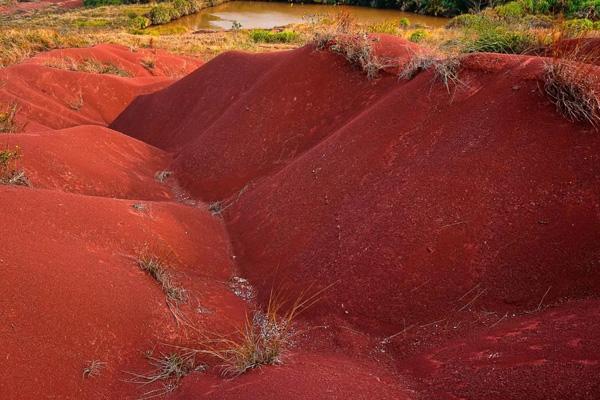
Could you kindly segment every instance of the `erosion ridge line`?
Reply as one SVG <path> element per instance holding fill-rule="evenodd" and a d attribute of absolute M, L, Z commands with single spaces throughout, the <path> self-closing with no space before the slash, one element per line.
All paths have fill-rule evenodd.
<path fill-rule="evenodd" d="M 7 210 L 0 232 L 15 243 L 4 248 L 0 261 L 6 279 L 0 282 L 8 323 L 0 332 L 8 373 L 0 379 L 0 397 L 24 399 L 52 395 L 67 398 L 134 398 L 145 392 L 124 380 L 123 371 L 148 374 L 147 360 L 174 349 L 157 344 L 195 345 L 198 332 L 225 331 L 244 322 L 248 305 L 229 290 L 228 281 L 240 271 L 258 290 L 258 304 L 265 303 L 272 288 L 284 288 L 289 298 L 333 284 L 317 305 L 303 313 L 296 345 L 279 366 L 223 381 L 216 370 L 188 374 L 169 397 L 218 399 L 339 398 L 416 399 L 423 397 L 507 399 L 572 397 L 586 399 L 600 394 L 593 380 L 600 372 L 598 323 L 600 164 L 600 137 L 584 125 L 573 124 L 559 115 L 538 89 L 544 62 L 538 57 L 475 54 L 462 59 L 461 83 L 449 92 L 427 70 L 406 81 L 399 81 L 390 70 L 372 82 L 338 55 L 308 47 L 269 55 L 225 54 L 177 82 L 169 76 L 191 72 L 199 63 L 157 52 L 130 53 L 120 46 L 99 46 L 91 49 L 61 50 L 60 56 L 113 62 L 132 75 L 126 78 L 62 70 L 44 65 L 50 52 L 0 72 L 0 101 L 19 100 L 19 121 L 29 133 L 4 136 L 6 146 L 19 146 L 33 188 L 0 187 L 0 202 Z M 135 264 L 141 249 L 160 260 L 163 271 L 187 293 L 183 320 L 173 319 L 160 286 Z M 405 61 L 417 50 L 414 44 L 383 35 L 377 45 L 378 51 Z M 227 204 L 214 216 L 206 204 L 180 205 L 169 190 L 174 180 L 195 198 Z M 82 91 L 85 103 L 77 111 L 62 98 L 76 87 Z M 85 370 L 93 359 L 103 363 L 100 374 L 85 378 Z M 147 56 L 156 57 L 156 70 L 134 68 Z M 174 176 L 156 180 L 157 171 L 174 171 Z M 34 76 L 45 73 L 48 86 Z M 35 352 L 38 363 L 27 362 Z M 15 398 L 15 385 L 23 389 Z"/>

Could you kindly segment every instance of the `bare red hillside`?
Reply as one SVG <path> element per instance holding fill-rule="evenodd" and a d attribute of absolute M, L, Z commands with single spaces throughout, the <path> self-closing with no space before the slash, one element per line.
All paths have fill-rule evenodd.
<path fill-rule="evenodd" d="M 110 127 L 125 132 L 162 148 L 176 150 L 180 153 L 172 167 L 181 175 L 180 179 L 195 196 L 208 200 L 223 199 L 242 189 L 249 182 L 278 170 L 333 133 L 360 116 L 363 111 L 395 88 L 395 77 L 387 75 L 380 80 L 368 81 L 359 73 L 349 73 L 352 68 L 341 58 L 325 52 L 316 52 L 309 46 L 294 51 L 252 55 L 240 53 L 227 53 L 217 58 L 167 89 L 149 96 L 140 96 Z M 382 53 L 386 55 L 407 55 L 409 45 L 396 43 L 385 37 L 389 44 Z"/>
<path fill-rule="evenodd" d="M 434 322 L 462 304 L 457 300 L 476 285 L 482 291 L 475 306 L 514 311 L 534 306 L 550 285 L 553 289 L 547 300 L 568 296 L 581 297 L 595 293 L 600 275 L 587 273 L 597 260 L 599 225 L 597 217 L 600 137 L 584 126 L 577 126 L 562 118 L 538 90 L 542 59 L 513 56 L 475 55 L 463 60 L 462 85 L 449 94 L 441 84 L 434 85 L 430 71 L 410 81 L 397 82 L 389 75 L 371 83 L 336 55 L 307 48 L 263 57 L 280 57 L 245 95 L 252 94 L 252 101 L 235 100 L 218 121 L 205 125 L 193 112 L 185 119 L 174 117 L 172 130 L 156 130 L 144 139 L 169 148 L 178 137 L 184 143 L 173 164 L 190 191 L 212 200 L 236 193 L 226 217 L 241 268 L 263 289 L 270 288 L 275 279 L 294 282 L 299 291 L 309 279 L 326 284 L 340 281 L 320 310 L 345 315 L 349 321 L 373 333 L 392 334 L 406 324 Z M 175 86 L 134 102 L 111 126 L 128 133 L 127 121 L 151 120 L 154 114 L 164 127 L 176 103 L 167 99 L 179 86 Z M 219 81 L 227 61 L 237 71 L 258 57 L 238 55 L 213 61 L 185 79 L 187 86 Z M 195 109 L 209 109 L 230 99 L 228 89 L 222 98 L 196 96 Z M 195 140 L 181 138 L 182 126 L 188 126 L 187 137 L 199 126 Z M 150 131 L 138 126 L 131 128 L 133 134 Z M 285 85 L 290 75 L 302 78 Z M 150 106 L 159 98 L 159 108 Z M 367 290 L 369 297 L 356 295 Z"/>
<path fill-rule="evenodd" d="M 600 137 L 591 127 L 571 123 L 560 115 L 540 90 L 543 60 L 537 57 L 476 54 L 463 58 L 459 86 L 446 91 L 429 70 L 406 82 L 387 74 L 371 82 L 337 55 L 306 48 L 262 56 L 235 54 L 221 56 L 166 90 L 139 98 L 110 126 L 161 147 L 177 151 L 173 166 L 183 184 L 192 194 L 207 200 L 222 200 L 226 206 L 225 218 L 240 269 L 258 288 L 264 302 L 272 287 L 286 286 L 294 297 L 311 285 L 334 285 L 309 315 L 315 324 L 346 328 L 379 338 L 399 366 L 404 358 L 487 326 L 502 326 L 508 320 L 526 320 L 526 313 L 557 303 L 596 297 L 600 286 L 600 213 Z M 594 367 L 572 363 L 567 353 L 552 369 L 577 383 L 576 371 L 583 368 L 582 379 L 595 373 Z M 487 392 L 484 379 L 473 389 L 456 389 L 455 397 L 480 398 Z M 557 399 L 570 393 L 568 386 L 554 386 L 547 391 Z M 199 89 L 222 81 L 223 95 L 213 88 L 209 96 Z M 525 372 L 526 365 L 515 362 L 510 371 Z M 539 340 L 551 347 L 553 338 L 540 334 Z M 186 115 L 179 105 L 189 103 L 191 112 Z"/>
<path fill-rule="evenodd" d="M 30 182 L 35 188 L 56 189 L 64 191 L 89 195 L 144 200 L 168 200 L 174 198 L 169 188 L 155 179 L 155 173 L 166 169 L 171 161 L 171 156 L 163 151 L 104 127 L 91 125 L 84 125 L 60 130 L 51 130 L 11 135 L 0 138 L 0 144 L 9 149 L 18 146 L 23 156 L 18 165 L 26 171 Z"/>
<path fill-rule="evenodd" d="M 397 86 L 394 91 L 280 171 L 259 182 L 236 201 L 227 214 L 229 230 L 242 268 L 255 283 L 268 287 L 278 280 L 288 280 L 299 289 L 307 279 L 327 284 L 338 282 L 321 311 L 345 315 L 349 322 L 371 332 L 388 336 L 412 324 L 426 324 L 447 317 L 449 312 L 462 309 L 470 300 L 477 301 L 468 310 L 516 311 L 533 308 L 548 288 L 553 287 L 547 300 L 593 295 L 599 286 L 597 237 L 600 233 L 598 214 L 600 174 L 600 138 L 590 128 L 575 126 L 561 117 L 538 91 L 539 59 L 486 55 L 465 60 L 462 75 L 466 85 L 451 96 L 441 87 L 432 89 L 432 74 L 421 74 L 411 81 Z M 470 317 L 459 313 L 458 319 Z"/>
<path fill-rule="evenodd" d="M 459 86 L 448 89 L 434 79 L 432 71 L 421 72 L 411 80 L 399 80 L 391 69 L 372 81 L 339 55 L 310 48 L 260 55 L 228 52 L 176 82 L 171 77 L 194 68 L 194 60 L 112 46 L 52 52 L 1 71 L 0 103 L 18 103 L 19 132 L 0 136 L 0 146 L 20 146 L 20 163 L 33 187 L 0 186 L 1 220 L 0 297 L 0 358 L 6 371 L 0 375 L 0 398 L 133 399 L 162 391 L 166 399 L 394 399 L 599 399 L 598 300 L 600 277 L 600 136 L 591 128 L 564 120 L 539 89 L 543 60 L 535 57 L 476 54 L 463 58 Z M 142 385 L 127 382 L 132 373 L 153 374 L 147 357 L 201 346 L 216 333 L 235 333 L 251 308 L 265 307 L 272 289 L 293 300 L 326 287 L 318 304 L 301 314 L 291 327 L 296 334 L 277 364 L 255 368 L 234 379 L 224 379 L 213 359 L 208 371 L 198 368 L 176 383 L 173 379 Z M 138 266 L 141 252 L 163 257 L 169 274 L 190 295 L 177 314 L 166 305 L 165 287 Z M 92 59 L 128 71 L 128 77 L 53 68 L 46 60 L 68 56 L 76 60 Z M 375 50 L 404 64 L 419 48 L 399 39 L 382 36 Z M 258 296 L 244 302 L 235 284 L 248 277 Z M 97 376 L 84 376 L 91 359 L 107 363 Z M 144 58 L 156 56 L 153 72 Z M 156 177 L 157 171 L 175 171 L 170 175 Z"/>
<path fill-rule="evenodd" d="M 0 376 L 0 398 L 133 399 L 175 390 L 172 380 L 143 385 L 128 382 L 136 374 L 149 375 L 157 373 L 147 357 L 161 358 L 179 350 L 174 345 L 196 348 L 205 335 L 236 332 L 251 305 L 234 295 L 230 280 L 238 273 L 223 220 L 207 211 L 208 206 L 191 198 L 185 205 L 175 202 L 186 197 L 173 178 L 156 179 L 156 172 L 166 170 L 173 155 L 110 129 L 88 123 L 104 124 L 130 97 L 169 83 L 161 77 L 115 77 L 85 72 L 71 72 L 50 67 L 43 61 L 59 55 L 88 58 L 136 70 L 123 60 L 134 56 L 119 48 L 99 46 L 92 49 L 52 52 L 3 71 L 14 79 L 4 86 L 3 101 L 19 104 L 18 124 L 30 132 L 5 134 L 0 140 L 1 150 L 18 148 L 22 156 L 15 167 L 25 170 L 32 188 L 0 187 L 0 203 L 3 211 L 0 235 L 7 244 L 0 249 L 0 266 L 3 272 L 1 309 L 5 329 L 0 328 L 1 356 L 6 372 Z M 338 354 L 337 349 L 313 352 L 299 346 L 284 355 L 285 368 L 265 369 L 267 380 L 252 372 L 242 379 L 254 398 L 338 398 L 352 395 L 357 398 L 408 399 L 410 393 L 383 364 Z M 247 398 L 248 392 L 236 382 L 222 379 L 217 367 L 204 372 L 192 373 L 170 397 Z M 173 281 L 185 289 L 188 301 L 178 307 L 178 323 L 168 306 L 159 282 L 140 269 L 138 262 L 142 254 L 159 255 Z M 61 95 L 81 92 L 88 100 L 80 110 L 67 111 Z M 93 360 L 101 366 L 92 376 L 86 374 Z M 302 344 L 310 348 L 311 337 L 306 336 Z M 55 131 L 45 128 L 76 125 Z M 105 96 L 116 96 L 110 104 Z"/>
<path fill-rule="evenodd" d="M 107 125 L 138 95 L 155 91 L 169 85 L 174 79 L 196 68 L 201 62 L 187 58 L 176 58 L 161 51 L 141 49 L 134 52 L 122 46 L 110 45 L 99 45 L 92 48 L 57 50 L 39 55 L 30 60 L 0 70 L 0 105 L 3 109 L 12 104 L 17 104 L 20 109 L 16 119 L 22 130 L 32 131 L 51 128 L 58 129 L 85 124 Z M 86 60 L 96 63 L 117 67 L 130 77 L 124 77 L 109 73 L 101 75 L 69 70 L 72 60 L 79 61 Z M 150 71 L 142 66 L 143 60 L 153 60 L 154 66 Z M 47 64 L 57 66 L 51 69 Z"/>
<path fill-rule="evenodd" d="M 144 244 L 172 251 L 171 266 L 175 277 L 191 294 L 195 302 L 208 309 L 220 309 L 218 314 L 197 315 L 194 320 L 197 324 L 210 326 L 225 325 L 232 319 L 241 318 L 244 304 L 222 285 L 233 273 L 224 226 L 207 212 L 171 203 L 146 203 L 146 211 L 133 210 L 131 201 L 76 195 L 37 189 L 0 187 L 0 202 L 3 212 L 0 234 L 5 243 L 0 260 L 3 278 L 0 283 L 3 324 L 0 334 L 4 371 L 0 380 L 0 399 L 26 399 L 52 397 L 73 399 L 136 398 L 140 394 L 138 386 L 125 381 L 130 378 L 124 371 L 141 373 L 149 368 L 142 354 L 162 343 L 186 340 L 168 310 L 160 286 L 137 266 L 136 261 Z M 81 373 L 90 360 L 100 360 L 106 365 L 98 379 L 84 379 Z M 187 311 L 192 319 L 195 313 Z"/>

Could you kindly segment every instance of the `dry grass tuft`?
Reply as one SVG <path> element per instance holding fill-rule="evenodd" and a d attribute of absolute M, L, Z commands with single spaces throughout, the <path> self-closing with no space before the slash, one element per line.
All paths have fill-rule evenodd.
<path fill-rule="evenodd" d="M 173 174 L 174 173 L 172 171 L 164 170 L 161 171 L 157 171 L 154 176 L 155 180 L 161 183 L 163 183 L 167 181 Z"/>
<path fill-rule="evenodd" d="M 141 253 L 137 261 L 138 266 L 160 284 L 162 289 L 166 296 L 168 301 L 175 302 L 175 304 L 183 303 L 187 302 L 188 298 L 186 290 L 177 284 L 176 284 L 171 275 L 168 271 L 166 263 L 159 257 L 150 253 L 146 248 Z"/>
<path fill-rule="evenodd" d="M 381 58 L 375 55 L 373 47 L 373 43 L 376 39 L 372 38 L 365 32 L 360 31 L 356 22 L 350 14 L 346 12 L 340 12 L 335 16 L 331 25 L 328 29 L 316 31 L 312 38 L 311 43 L 318 50 L 328 50 L 341 55 L 345 57 L 351 64 L 356 66 L 366 73 L 367 76 L 370 80 L 376 78 L 381 70 L 396 65 L 394 61 Z"/>
<path fill-rule="evenodd" d="M 158 357 L 154 357 L 150 353 L 147 357 L 154 370 L 144 374 L 126 372 L 133 377 L 129 382 L 144 386 L 158 382 L 163 382 L 162 388 L 154 389 L 146 392 L 142 394 L 141 399 L 148 399 L 162 396 L 175 390 L 183 377 L 193 372 L 202 372 L 206 370 L 206 365 L 197 361 L 196 356 L 198 352 L 193 350 L 187 350 L 183 352 L 174 352 L 167 354 L 162 354 Z"/>
<path fill-rule="evenodd" d="M 69 102 L 68 101 L 69 108 L 75 111 L 80 111 L 84 104 L 83 96 L 81 90 L 78 93 L 77 97 L 73 100 Z"/>
<path fill-rule="evenodd" d="M 265 365 L 274 365 L 282 363 L 282 356 L 292 344 L 295 333 L 293 329 L 293 323 L 299 314 L 316 303 L 323 292 L 328 287 L 310 296 L 301 295 L 297 300 L 290 304 L 277 295 L 271 294 L 266 310 L 254 312 L 252 316 L 247 315 L 243 327 L 231 338 L 227 337 L 218 339 L 208 340 L 201 352 L 215 358 L 220 364 L 222 375 L 228 377 L 238 376 L 252 369 Z"/>
<path fill-rule="evenodd" d="M 138 202 L 137 203 L 133 203 L 131 206 L 135 211 L 140 212 L 145 212 L 148 210 L 148 206 L 144 203 Z"/>
<path fill-rule="evenodd" d="M 156 60 L 152 58 L 145 58 L 140 61 L 140 64 L 147 70 L 151 72 L 155 69 L 156 65 Z"/>
<path fill-rule="evenodd" d="M 83 370 L 83 378 L 90 378 L 95 377 L 100 375 L 100 371 L 105 367 L 106 363 L 98 360 L 92 360 L 87 363 Z"/>
<path fill-rule="evenodd" d="M 208 204 L 207 208 L 210 213 L 215 216 L 221 216 L 223 211 L 224 211 L 224 206 L 222 202 L 220 201 L 215 201 Z"/>
<path fill-rule="evenodd" d="M 545 93 L 556 107 L 557 111 L 571 121 L 588 123 L 597 129 L 600 125 L 600 84 L 597 71 L 591 71 L 598 68 L 586 63 L 584 59 L 576 56 L 576 51 L 567 57 L 555 57 L 545 63 L 543 79 Z"/>
<path fill-rule="evenodd" d="M 315 35 L 312 42 L 317 50 L 321 50 L 328 49 L 333 52 L 341 55 L 352 64 L 356 66 L 366 74 L 368 79 L 372 79 L 377 78 L 381 70 L 397 65 L 394 61 L 378 57 L 374 54 L 374 50 L 372 45 L 375 40 L 365 33 L 359 33 L 347 35 L 345 34 L 341 35 L 333 34 L 329 32 L 323 32 Z"/>
<path fill-rule="evenodd" d="M 5 106 L 0 111 L 0 133 L 16 133 L 19 129 L 18 125 L 16 121 L 16 116 L 19 110 L 18 104 L 16 102 L 9 105 Z"/>
<path fill-rule="evenodd" d="M 421 53 L 413 56 L 410 60 L 401 70 L 399 74 L 399 78 L 409 80 L 413 78 L 419 73 L 426 70 L 433 69 L 433 72 L 435 81 L 441 82 L 450 93 L 450 88 L 458 85 L 462 83 L 459 77 L 459 73 L 461 64 L 461 60 L 459 56 L 441 56 L 430 53 Z"/>
<path fill-rule="evenodd" d="M 46 60 L 45 65 L 52 68 L 99 74 L 109 74 L 124 77 L 131 77 L 130 73 L 114 64 L 110 63 L 104 63 L 98 60 L 91 58 L 85 58 L 79 61 L 69 57 L 63 58 L 53 58 Z"/>
<path fill-rule="evenodd" d="M 4 67 L 30 57 L 40 52 L 58 48 L 77 47 L 83 47 L 95 43 L 88 35 L 74 34 L 62 34 L 55 30 L 46 28 L 32 29 L 25 26 L 14 29 L 6 29 L 0 30 L 0 67 Z M 4 21 L 0 21 L 1 26 Z"/>
<path fill-rule="evenodd" d="M 0 184 L 3 185 L 30 186 L 28 179 L 24 171 L 17 167 L 18 160 L 21 158 L 21 152 L 19 147 L 15 147 L 14 149 L 8 149 L 0 150 Z"/>

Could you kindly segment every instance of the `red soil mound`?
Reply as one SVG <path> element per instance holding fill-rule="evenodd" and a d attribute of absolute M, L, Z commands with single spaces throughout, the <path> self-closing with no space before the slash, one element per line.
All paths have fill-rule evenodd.
<path fill-rule="evenodd" d="M 395 89 L 394 77 L 388 76 L 373 82 L 366 80 L 342 59 L 327 52 L 317 52 L 308 46 L 294 51 L 255 55 L 228 53 L 217 58 L 167 89 L 150 96 L 140 96 L 110 127 L 125 132 L 159 147 L 169 149 L 180 149 L 180 155 L 173 166 L 189 190 L 197 196 L 207 199 L 222 199 L 242 189 L 248 182 L 282 168 L 291 161 L 360 115 L 370 105 Z M 386 55 L 406 51 L 403 46 L 389 48 Z"/>
<path fill-rule="evenodd" d="M 196 69 L 201 63 L 197 59 L 183 56 L 176 56 L 159 49 L 132 49 L 124 46 L 101 44 L 88 48 L 66 49 L 59 49 L 43 53 L 24 62 L 40 65 L 54 65 L 63 61 L 68 66 L 70 60 L 81 62 L 87 60 L 93 60 L 101 63 L 114 65 L 125 71 L 133 77 L 155 76 L 160 77 L 180 78 Z"/>
<path fill-rule="evenodd" d="M 193 302 L 184 308 L 197 324 L 213 327 L 233 318 L 239 318 L 244 306 L 220 281 L 226 281 L 232 273 L 228 241 L 222 223 L 204 211 L 171 203 L 147 203 L 147 211 L 139 212 L 130 207 L 132 202 L 41 190 L 0 187 L 0 202 L 3 212 L 0 235 L 4 240 L 0 262 L 3 278 L 0 282 L 3 323 L 0 332 L 3 373 L 0 379 L 0 399 L 27 399 L 48 397 L 78 399 L 122 398 L 140 393 L 137 386 L 123 381 L 129 378 L 123 371 L 140 372 L 149 368 L 141 354 L 162 342 L 184 340 L 165 304 L 165 297 L 158 284 L 138 268 L 135 258 L 145 242 L 173 252 L 171 265 L 178 282 L 190 292 Z M 82 376 L 86 361 L 99 360 L 107 364 L 97 378 L 85 380 Z M 219 314 L 195 314 L 187 308 L 200 306 L 209 309 L 219 309 Z"/>
<path fill-rule="evenodd" d="M 151 390 L 161 390 L 163 382 L 141 387 L 128 382 L 128 372 L 141 373 L 153 372 L 142 354 L 150 350 L 158 358 L 160 351 L 174 351 L 160 343 L 197 347 L 199 333 L 226 332 L 239 326 L 247 306 L 230 292 L 228 280 L 235 274 L 228 239 L 222 221 L 208 213 L 204 204 L 193 207 L 147 200 L 173 200 L 171 189 L 153 179 L 156 171 L 165 169 L 172 157 L 163 151 L 107 128 L 88 125 L 63 129 L 6 135 L 1 146 L 21 148 L 20 168 L 24 169 L 35 189 L 0 187 L 0 203 L 4 212 L 0 235 L 12 242 L 0 251 L 0 263 L 4 278 L 0 284 L 6 329 L 0 330 L 3 362 L 8 371 L 0 379 L 0 398 L 22 399 L 46 397 L 79 399 L 136 398 Z M 29 131 L 45 126 L 65 126 L 91 122 L 104 123 L 132 96 L 164 84 L 154 78 L 120 78 L 57 70 L 45 66 L 46 60 L 67 55 L 75 59 L 91 58 L 116 64 L 139 75 L 147 74 L 123 61 L 130 53 L 119 48 L 114 58 L 101 46 L 94 49 L 52 52 L 10 69 L 5 76 L 13 78 L 4 88 L 3 97 L 12 102 L 16 94 L 21 107 L 19 123 L 28 123 Z M 297 351 L 285 358 L 286 368 L 266 370 L 268 381 L 253 373 L 242 379 L 259 398 L 288 397 L 300 399 L 322 397 L 322 383 L 330 386 L 328 398 L 342 397 L 405 399 L 391 372 L 375 364 L 334 355 L 314 355 Z M 141 271 L 135 262 L 145 247 L 167 259 L 170 274 L 188 293 L 190 302 L 180 306 L 185 326 L 177 325 L 158 283 Z M 209 398 L 247 398 L 247 392 L 237 383 L 228 383 L 212 372 L 188 376 L 175 398 L 186 398 L 202 394 Z M 88 100 L 80 110 L 66 111 L 59 99 L 70 91 L 82 92 Z M 84 378 L 84 370 L 93 359 L 104 363 L 99 376 Z M 99 95 L 116 96 L 112 103 Z"/>
<path fill-rule="evenodd" d="M 586 126 L 572 124 L 559 115 L 539 89 L 543 63 L 536 57 L 473 55 L 463 60 L 459 86 L 447 91 L 429 71 L 405 82 L 388 75 L 370 82 L 338 56 L 305 48 L 294 51 L 260 56 L 233 54 L 222 56 L 164 91 L 138 98 L 111 126 L 163 148 L 178 150 L 173 166 L 187 189 L 206 200 L 227 199 L 225 216 L 239 265 L 263 295 L 281 284 L 297 295 L 312 283 L 320 287 L 335 283 L 310 315 L 323 323 L 341 320 L 347 327 L 383 337 L 383 351 L 391 350 L 397 360 L 482 325 L 489 326 L 506 316 L 535 309 L 542 299 L 544 304 L 596 295 L 600 286 L 598 267 L 600 224 L 598 209 L 600 202 L 600 137 Z M 566 396 L 566 386 L 554 386 L 547 393 Z M 223 92 L 205 90 L 209 84 L 223 81 Z M 236 86 L 245 88 L 238 94 L 233 93 Z"/>
<path fill-rule="evenodd" d="M 262 178 L 241 196 L 235 195 L 226 216 L 241 269 L 267 293 L 274 280 L 291 281 L 299 291 L 309 282 L 337 283 L 320 310 L 343 315 L 350 322 L 373 333 L 388 335 L 414 323 L 423 324 L 445 317 L 450 311 L 462 309 L 473 297 L 461 297 L 474 287 L 474 306 L 502 312 L 534 307 L 549 286 L 553 288 L 547 300 L 594 293 L 600 283 L 600 274 L 588 274 L 589 266 L 596 262 L 600 224 L 597 217 L 600 138 L 582 126 L 575 126 L 559 116 L 538 90 L 541 61 L 535 58 L 485 55 L 466 58 L 461 76 L 464 85 L 449 94 L 441 84 L 434 85 L 431 71 L 397 84 L 391 76 L 370 82 L 335 55 L 306 49 L 262 56 L 235 54 L 220 57 L 166 90 L 138 99 L 111 126 L 165 148 L 181 148 L 174 163 L 188 189 L 197 195 L 216 200 L 241 191 L 256 178 Z M 182 102 L 173 102 L 182 87 L 195 88 L 194 106 L 187 118 L 174 114 Z M 239 81 L 226 82 L 223 97 L 201 90 L 204 86 L 221 80 L 229 73 Z M 232 98 L 230 85 L 247 86 L 239 97 Z M 251 64 L 248 81 L 239 82 L 244 65 Z M 216 120 L 205 120 L 203 112 L 221 116 Z M 265 72 L 256 78 L 258 68 Z"/>
<path fill-rule="evenodd" d="M 458 321 L 473 317 L 469 311 L 485 309 L 501 313 L 532 309 L 550 286 L 549 301 L 565 296 L 576 297 L 597 293 L 600 277 L 597 270 L 600 228 L 598 214 L 600 175 L 598 160 L 600 137 L 561 118 L 539 93 L 536 77 L 540 65 L 535 59 L 485 56 L 466 61 L 463 76 L 466 86 L 450 97 L 443 89 L 432 90 L 430 73 L 423 74 L 402 86 L 279 172 L 264 179 L 236 201 L 228 211 L 229 230 L 243 271 L 260 287 L 267 288 L 279 279 L 289 281 L 299 289 L 308 281 L 336 283 L 321 311 L 346 315 L 346 320 L 372 333 L 391 335 L 411 325 L 422 325 L 449 317 Z"/>
<path fill-rule="evenodd" d="M 173 81 L 172 77 L 181 75 L 197 67 L 201 63 L 188 58 L 179 59 L 159 51 L 141 50 L 133 52 L 121 46 L 109 45 L 101 45 L 86 49 L 76 49 L 58 50 L 37 56 L 29 61 L 0 70 L 0 104 L 4 107 L 16 102 L 20 109 L 17 115 L 17 121 L 23 130 L 31 131 L 49 128 L 58 129 L 85 124 L 108 124 L 138 95 L 155 91 L 168 85 Z M 63 67 L 67 69 L 70 59 L 78 60 L 87 59 L 108 62 L 128 73 L 132 77 L 123 77 L 111 74 L 96 74 L 49 67 L 45 64 L 58 65 L 63 61 L 67 60 Z M 150 72 L 141 65 L 142 60 L 153 60 L 155 66 Z"/>
<path fill-rule="evenodd" d="M 44 131 L 36 133 L 8 135 L 0 139 L 0 143 L 9 149 L 19 145 L 23 157 L 19 166 L 26 171 L 30 182 L 35 188 L 56 189 L 76 193 L 98 196 L 136 199 L 167 200 L 173 197 L 168 187 L 156 181 L 154 177 L 157 171 L 165 170 L 172 158 L 162 151 L 132 138 L 106 128 L 89 125 L 55 131 Z"/>
<path fill-rule="evenodd" d="M 0 203 L 6 211 L 0 234 L 12 239 L 0 252 L 5 278 L 0 284 L 9 323 L 0 333 L 9 372 L 0 378 L 0 397 L 126 398 L 141 393 L 125 382 L 122 371 L 144 371 L 147 367 L 139 353 L 161 342 L 194 345 L 194 334 L 176 325 L 158 285 L 134 265 L 138 250 L 146 243 L 165 250 L 178 282 L 192 293 L 192 303 L 182 307 L 200 334 L 223 329 L 242 318 L 247 306 L 228 291 L 227 282 L 235 273 L 233 260 L 256 287 L 263 305 L 272 288 L 283 288 L 290 298 L 331 285 L 318 305 L 303 314 L 296 345 L 284 357 L 282 366 L 259 369 L 227 382 L 212 372 L 187 376 L 173 398 L 255 399 L 366 398 L 387 399 L 430 398 L 598 398 L 600 389 L 592 379 L 598 374 L 598 289 L 600 285 L 600 137 L 587 127 L 565 121 L 539 91 L 542 60 L 532 57 L 473 55 L 463 59 L 459 86 L 448 91 L 429 70 L 406 82 L 386 73 L 372 82 L 338 55 L 307 48 L 264 55 L 224 54 L 166 89 L 139 97 L 110 126 L 162 149 L 162 151 L 107 129 L 86 127 L 10 136 L 11 143 L 23 146 L 24 166 L 38 186 L 81 194 L 71 194 L 53 190 L 0 188 Z M 14 83 L 0 95 L 19 93 L 28 117 L 40 125 L 62 127 L 84 123 L 107 123 L 131 97 L 169 83 L 152 77 L 88 79 L 89 74 L 48 69 L 41 58 L 13 68 Z M 168 200 L 172 197 L 152 177 L 156 169 L 166 169 L 170 156 L 163 151 L 174 151 L 171 166 L 178 184 L 203 200 L 222 200 L 223 221 L 207 212 L 203 203 L 144 202 L 144 208 L 133 208 L 134 198 Z M 99 100 L 84 115 L 69 114 L 57 93 L 67 93 L 65 82 Z M 407 60 L 414 48 L 405 42 L 383 37 L 378 52 Z M 109 362 L 98 379 L 77 379 L 89 358 Z M 82 194 L 125 197 L 132 200 L 103 199 Z M 28 388 L 15 397 L 15 386 Z M 35 70 L 48 76 L 36 81 Z M 194 313 L 207 307 L 213 314 Z"/>

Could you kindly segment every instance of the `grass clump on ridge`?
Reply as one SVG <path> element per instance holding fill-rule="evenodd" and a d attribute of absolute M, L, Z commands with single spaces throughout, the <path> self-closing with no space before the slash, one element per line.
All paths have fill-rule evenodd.
<path fill-rule="evenodd" d="M 160 388 L 147 391 L 141 395 L 142 400 L 162 396 L 175 390 L 179 385 L 182 378 L 193 372 L 202 372 L 206 369 L 206 365 L 197 361 L 196 357 L 198 352 L 194 350 L 187 350 L 183 351 L 176 351 L 168 353 L 162 353 L 157 357 L 153 356 L 151 351 L 146 356 L 152 367 L 151 371 L 144 373 L 139 373 L 125 372 L 133 377 L 128 382 L 144 386 L 158 382 L 162 383 L 162 387 Z"/>
<path fill-rule="evenodd" d="M 18 161 L 21 157 L 21 152 L 18 146 L 12 149 L 8 148 L 0 151 L 0 184 L 5 185 L 26 186 L 30 185 L 25 173 L 22 169 L 17 168 Z"/>
<path fill-rule="evenodd" d="M 443 84 L 449 93 L 451 87 L 456 86 L 460 84 L 459 72 L 461 64 L 461 60 L 459 56 L 441 56 L 429 53 L 420 53 L 414 55 L 403 67 L 400 71 L 399 78 L 409 80 L 413 78 L 420 72 L 432 69 L 433 71 L 434 80 Z"/>
<path fill-rule="evenodd" d="M 130 77 L 131 75 L 129 72 L 112 63 L 105 63 L 92 58 L 85 58 L 79 61 L 69 57 L 63 58 L 54 58 L 48 59 L 45 63 L 46 66 L 54 68 L 90 73 L 115 75 L 122 77 Z"/>
<path fill-rule="evenodd" d="M 18 131 L 18 125 L 16 121 L 16 116 L 19 110 L 17 103 L 12 103 L 3 107 L 4 109 L 0 111 L 0 133 L 14 133 Z"/>
<path fill-rule="evenodd" d="M 513 31 L 504 27 L 492 27 L 478 32 L 478 37 L 468 42 L 465 47 L 466 52 L 487 52 L 513 54 L 522 54 L 533 49 L 536 43 L 535 39 L 530 33 L 526 32 Z"/>
<path fill-rule="evenodd" d="M 318 31 L 314 34 L 311 42 L 317 50 L 328 50 L 334 53 L 342 55 L 349 63 L 357 67 L 365 73 L 368 79 L 373 79 L 379 76 L 380 71 L 384 69 L 396 65 L 394 61 L 378 57 L 374 52 L 373 44 L 377 39 L 369 35 L 358 27 L 355 19 L 348 12 L 339 12 L 335 17 L 330 28 L 323 31 Z"/>
<path fill-rule="evenodd" d="M 148 249 L 144 249 L 141 253 L 137 261 L 139 267 L 161 285 L 162 290 L 165 294 L 168 302 L 183 303 L 187 302 L 187 291 L 176 283 L 168 270 L 166 263 L 160 257 L 150 253 Z"/>
<path fill-rule="evenodd" d="M 247 315 L 244 323 L 237 333 L 230 337 L 224 337 L 208 340 L 203 344 L 203 348 L 200 352 L 217 360 L 223 376 L 230 377 L 235 377 L 255 368 L 267 365 L 276 365 L 282 363 L 282 356 L 293 343 L 293 339 L 296 334 L 293 328 L 293 322 L 301 313 L 312 306 L 318 301 L 321 294 L 331 286 L 328 286 L 309 296 L 301 295 L 292 303 L 283 300 L 281 296 L 271 293 L 266 309 L 256 311 L 251 315 Z"/>
<path fill-rule="evenodd" d="M 87 363 L 87 365 L 83 368 L 83 372 L 82 374 L 83 378 L 92 378 L 100 375 L 101 370 L 105 367 L 106 363 L 99 360 L 92 360 Z"/>
<path fill-rule="evenodd" d="M 545 92 L 556 108 L 558 112 L 573 122 L 583 122 L 588 123 L 598 130 L 600 123 L 600 81 L 596 75 L 590 71 L 593 67 L 589 64 L 573 58 L 554 58 L 545 63 L 543 79 Z"/>
<path fill-rule="evenodd" d="M 386 68 L 395 66 L 396 62 L 376 56 L 372 44 L 377 40 L 371 37 L 366 33 L 344 34 L 338 35 L 327 33 L 315 35 L 313 42 L 317 50 L 328 50 L 334 53 L 342 55 L 349 63 L 357 67 L 365 73 L 368 79 L 373 79 L 378 77 L 380 72 Z"/>

